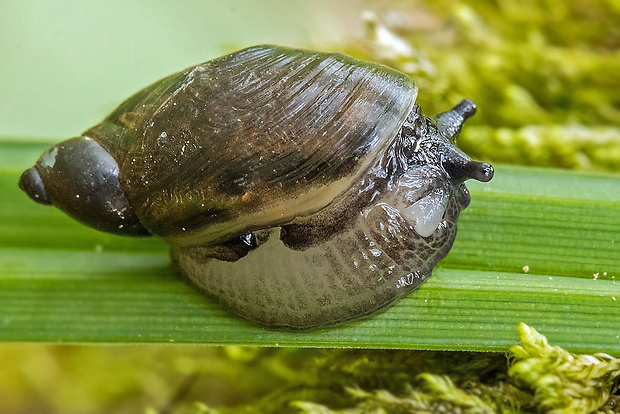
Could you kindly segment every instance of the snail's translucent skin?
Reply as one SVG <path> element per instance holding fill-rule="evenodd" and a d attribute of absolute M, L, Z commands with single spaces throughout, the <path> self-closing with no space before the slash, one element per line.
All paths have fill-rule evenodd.
<path fill-rule="evenodd" d="M 169 76 L 130 97 L 102 122 L 78 137 L 55 145 L 43 154 L 35 166 L 24 173 L 19 185 L 37 202 L 55 205 L 73 217 L 100 230 L 129 235 L 156 234 L 171 244 L 174 261 L 188 280 L 233 311 L 254 323 L 274 328 L 311 329 L 359 318 L 378 310 L 420 286 L 452 246 L 459 212 L 469 204 L 469 195 L 463 183 L 469 177 L 487 182 L 494 174 L 491 165 L 474 162 L 453 145 L 464 121 L 476 111 L 472 102 L 464 101 L 448 112 L 426 119 L 415 104 L 417 89 L 412 78 L 388 68 L 339 55 L 265 46 L 246 49 Z"/>

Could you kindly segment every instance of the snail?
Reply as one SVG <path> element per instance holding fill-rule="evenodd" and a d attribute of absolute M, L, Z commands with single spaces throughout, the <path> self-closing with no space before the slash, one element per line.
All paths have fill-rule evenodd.
<path fill-rule="evenodd" d="M 493 168 L 487 163 L 473 161 L 454 145 L 464 122 L 477 110 L 469 99 L 434 117 L 425 117 L 416 103 L 417 89 L 414 79 L 393 69 L 342 55 L 270 46 L 255 46 L 203 63 L 157 81 L 126 100 L 100 123 L 78 136 L 52 146 L 20 178 L 19 186 L 36 202 L 55 206 L 79 221 L 98 230 L 129 236 L 155 235 L 170 243 L 173 262 L 190 283 L 248 321 L 273 329 L 302 330 L 322 328 L 372 314 L 419 287 L 449 251 L 456 235 L 458 214 L 471 200 L 463 181 L 473 179 L 485 182 L 493 177 Z"/>

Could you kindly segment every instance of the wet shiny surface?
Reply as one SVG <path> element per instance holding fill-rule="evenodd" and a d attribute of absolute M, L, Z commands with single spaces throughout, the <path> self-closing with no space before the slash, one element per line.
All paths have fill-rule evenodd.
<path fill-rule="evenodd" d="M 488 181 L 494 172 L 488 164 L 474 162 L 453 144 L 465 120 L 475 112 L 474 104 L 466 100 L 436 117 L 425 118 L 415 104 L 416 90 L 413 79 L 387 68 L 338 55 L 262 46 L 237 52 L 168 77 L 146 88 L 119 106 L 103 123 L 87 131 L 83 140 L 98 142 L 118 161 L 120 181 L 128 200 L 146 229 L 172 244 L 173 259 L 188 280 L 227 307 L 252 322 L 276 329 L 314 329 L 352 320 L 373 313 L 420 286 L 449 251 L 455 239 L 458 214 L 471 200 L 462 182 L 470 178 Z M 54 164 L 44 167 L 62 175 Z M 38 163 L 45 165 L 46 155 Z"/>
<path fill-rule="evenodd" d="M 122 180 L 128 196 L 147 228 L 153 233 L 164 237 L 173 244 L 203 244 L 262 227 L 267 223 L 284 223 L 297 216 L 315 212 L 330 202 L 364 172 L 389 145 L 415 102 L 417 90 L 412 78 L 388 68 L 339 55 L 259 45 L 189 69 L 153 85 L 129 99 L 101 125 L 86 132 L 120 157 L 124 150 L 116 151 L 116 146 L 128 151 L 120 163 Z M 118 127 L 131 132 L 117 132 Z"/>
<path fill-rule="evenodd" d="M 351 189 L 336 201 L 334 206 L 304 220 L 307 228 L 294 224 L 272 229 L 264 240 L 234 259 L 226 259 L 219 248 L 205 247 L 173 248 L 175 261 L 187 279 L 200 289 L 215 298 L 227 308 L 251 322 L 271 328 L 301 330 L 315 329 L 361 318 L 383 308 L 417 288 L 431 276 L 433 269 L 448 253 L 456 237 L 456 221 L 461 210 L 469 205 L 469 194 L 459 178 L 453 180 L 442 167 L 442 157 L 430 153 L 425 160 L 435 160 L 436 164 L 408 167 L 404 170 L 399 166 L 409 164 L 398 149 L 410 138 L 406 133 L 397 138 L 384 157 Z M 434 145 L 446 137 L 429 135 L 416 137 Z M 320 240 L 308 245 L 303 240 L 311 237 Z M 243 247 L 245 237 L 236 243 Z M 323 229 L 321 233 L 312 232 L 315 228 Z M 349 216 L 341 211 L 353 211 Z"/>

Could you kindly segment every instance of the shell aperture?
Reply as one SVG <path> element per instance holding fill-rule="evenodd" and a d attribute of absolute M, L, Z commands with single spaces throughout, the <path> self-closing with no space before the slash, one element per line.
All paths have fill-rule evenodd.
<path fill-rule="evenodd" d="M 458 213 L 470 203 L 464 180 L 491 180 L 492 166 L 473 161 L 453 144 L 466 119 L 475 113 L 475 105 L 469 100 L 433 117 L 425 117 L 416 103 L 417 88 L 413 79 L 390 68 L 341 55 L 271 46 L 256 46 L 195 66 L 158 81 L 130 97 L 100 123 L 79 137 L 55 145 L 22 175 L 19 186 L 37 202 L 58 207 L 89 226 L 106 231 L 135 236 L 147 233 L 164 238 L 170 244 L 173 260 L 186 280 L 233 312 L 254 323 L 276 329 L 303 330 L 321 328 L 371 315 L 419 287 L 450 249 L 455 238 Z M 88 202 L 71 203 L 77 190 L 89 195 Z"/>

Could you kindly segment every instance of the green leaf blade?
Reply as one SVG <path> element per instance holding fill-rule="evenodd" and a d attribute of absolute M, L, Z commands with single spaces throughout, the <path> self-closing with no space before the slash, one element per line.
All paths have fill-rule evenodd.
<path fill-rule="evenodd" d="M 584 174 L 562 171 L 499 166 L 491 183 L 471 183 L 472 203 L 459 219 L 459 233 L 452 251 L 423 287 L 387 310 L 369 318 L 330 329 L 303 333 L 269 331 L 242 321 L 187 285 L 170 265 L 167 245 L 154 238 L 125 238 L 99 233 L 81 226 L 54 209 L 35 204 L 16 188 L 20 171 L 33 161 L 32 154 L 43 149 L 40 143 L 9 144 L 0 140 L 0 159 L 12 158 L 0 173 L 0 319 L 0 341 L 246 344 L 271 346 L 350 347 L 497 351 L 517 342 L 516 324 L 522 321 L 546 333 L 550 340 L 573 351 L 620 354 L 620 287 L 614 279 L 620 275 L 620 252 L 617 241 L 620 234 L 620 178 L 610 174 Z"/>

